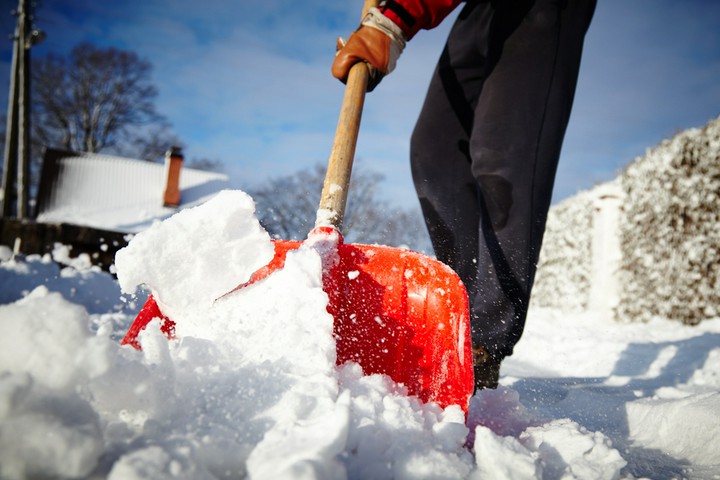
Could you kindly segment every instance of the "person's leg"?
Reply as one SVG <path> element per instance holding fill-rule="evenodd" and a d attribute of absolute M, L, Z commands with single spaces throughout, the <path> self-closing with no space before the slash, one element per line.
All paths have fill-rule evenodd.
<path fill-rule="evenodd" d="M 477 46 L 477 36 L 487 36 L 492 18 L 492 9 L 489 1 L 472 1 L 463 9 L 454 25 L 430 83 L 424 104 L 412 135 L 410 149 L 413 180 L 436 256 L 456 271 L 464 283 L 472 299 L 477 272 L 478 241 L 480 210 L 478 185 L 472 174 L 469 147 L 475 107 L 485 76 L 487 52 Z"/>
<path fill-rule="evenodd" d="M 480 190 L 480 226 L 477 279 L 470 298 L 473 317 L 472 334 L 474 344 L 483 346 L 492 359 L 498 361 L 511 354 L 523 330 L 553 187 L 555 173 L 575 91 L 584 36 L 593 13 L 596 0 L 558 0 L 510 1 L 498 2 L 492 23 L 488 56 L 492 65 L 475 108 L 470 144 L 471 170 Z"/>
<path fill-rule="evenodd" d="M 488 56 L 488 43 L 494 11 L 490 0 L 472 0 L 467 3 L 454 25 L 432 78 L 425 101 L 411 139 L 411 164 L 415 186 L 436 256 L 456 271 L 465 285 L 471 299 L 476 297 L 476 284 L 478 268 L 478 254 L 481 208 L 479 187 L 471 169 L 470 142 L 476 106 L 483 84 L 492 64 Z M 499 363 L 483 356 L 483 350 L 474 350 L 473 357 L 476 388 L 495 387 L 499 376 Z"/>
<path fill-rule="evenodd" d="M 411 160 L 414 181 L 437 258 L 454 268 L 467 287 L 471 302 L 474 344 L 487 348 L 477 350 L 477 361 L 489 363 L 485 372 L 480 364 L 476 371 L 479 386 L 492 386 L 496 382 L 500 360 L 511 353 L 522 332 L 561 145 L 573 98 L 583 38 L 594 9 L 594 0 L 552 1 L 506 0 L 502 2 L 470 0 L 453 27 L 433 78 L 411 141 Z"/>

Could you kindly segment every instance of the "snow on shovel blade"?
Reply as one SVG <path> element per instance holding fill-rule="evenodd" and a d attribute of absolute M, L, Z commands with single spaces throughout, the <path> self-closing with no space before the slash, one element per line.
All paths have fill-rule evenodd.
<path fill-rule="evenodd" d="M 350 176 L 369 76 L 365 62 L 358 62 L 350 69 L 321 196 L 315 228 L 307 238 L 312 242 L 338 237 L 332 244 L 332 254 L 337 253 L 337 262 L 327 262 L 329 256 L 320 252 L 323 259 L 323 289 L 329 297 L 328 312 L 333 315 L 337 350 L 337 362 L 356 361 L 366 374 L 386 374 L 397 383 L 405 385 L 410 395 L 416 395 L 425 402 L 433 401 L 443 406 L 458 404 L 467 412 L 469 399 L 473 391 L 473 374 L 467 292 L 459 277 L 447 265 L 415 252 L 380 246 L 344 244 L 340 234 L 350 181 Z M 174 323 L 162 315 L 155 301 L 150 297 L 122 342 L 138 347 L 137 334 L 154 318 L 164 318 L 161 328 L 168 336 L 174 335 Z M 248 283 L 256 282 L 283 266 L 288 251 L 299 248 L 300 241 L 275 241 L 275 256 L 269 264 L 256 272 Z M 362 19 L 370 7 L 377 6 L 377 0 L 365 0 Z"/>
<path fill-rule="evenodd" d="M 454 404 L 460 405 L 467 413 L 468 402 L 473 390 L 473 376 L 469 329 L 469 311 L 466 291 L 457 274 L 444 264 L 424 255 L 412 251 L 376 245 L 344 244 L 341 240 L 337 247 L 339 261 L 323 275 L 323 289 L 329 296 L 328 311 L 334 318 L 334 333 L 336 340 L 338 365 L 352 360 L 362 367 L 365 374 L 386 374 L 397 383 L 405 385 L 410 395 L 415 395 L 425 402 L 433 401 L 444 407 Z M 163 318 L 161 329 L 170 338 L 174 333 L 174 323 L 162 314 L 154 299 L 150 297 L 125 336 L 123 343 L 139 347 L 137 339 L 139 332 L 154 318 Z M 247 284 L 256 282 L 284 266 L 286 252 L 299 248 L 301 241 L 274 241 L 275 256 L 269 264 L 256 272 Z"/>

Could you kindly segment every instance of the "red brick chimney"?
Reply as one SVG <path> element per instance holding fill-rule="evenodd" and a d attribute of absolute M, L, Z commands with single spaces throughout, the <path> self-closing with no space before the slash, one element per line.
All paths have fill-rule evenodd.
<path fill-rule="evenodd" d="M 166 165 L 166 183 L 163 198 L 164 206 L 171 207 L 177 207 L 180 203 L 180 189 L 179 184 L 183 158 L 181 148 L 173 146 L 166 154 L 165 167 Z"/>

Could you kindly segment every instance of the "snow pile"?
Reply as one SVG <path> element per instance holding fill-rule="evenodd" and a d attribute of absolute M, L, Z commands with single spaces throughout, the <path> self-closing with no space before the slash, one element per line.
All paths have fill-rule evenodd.
<path fill-rule="evenodd" d="M 224 192 L 216 200 L 155 226 L 134 241 L 118 262 L 124 289 L 139 281 L 149 284 L 169 309 L 182 301 L 183 309 L 174 309 L 179 340 L 167 341 L 154 320 L 141 335 L 142 352 L 118 343 L 136 313 L 107 273 L 91 269 L 72 272 L 71 266 L 52 272 L 47 257 L 14 258 L 7 250 L 1 250 L 0 361 L 0 478 L 210 479 L 215 478 L 544 478 L 602 479 L 681 476 L 704 479 L 720 473 L 716 454 L 707 438 L 720 432 L 720 362 L 720 318 L 693 328 L 670 322 L 622 325 L 597 318 L 567 318 L 550 311 L 533 310 L 525 338 L 504 365 L 501 388 L 482 392 L 472 398 L 467 420 L 458 406 L 424 405 L 385 375 L 364 376 L 356 363 L 336 367 L 332 323 L 321 286 L 320 258 L 313 248 L 304 247 L 288 256 L 286 268 L 255 284 L 218 299 L 217 292 L 242 282 L 267 253 L 268 239 L 257 227 L 250 198 L 239 192 Z M 117 302 L 94 302 L 83 290 Z"/>
<path fill-rule="evenodd" d="M 696 326 L 687 326 L 664 319 L 654 319 L 646 323 L 619 323 L 589 312 L 569 317 L 556 310 L 533 310 L 524 335 L 514 355 L 504 361 L 502 382 L 516 391 L 528 413 L 536 418 L 558 418 L 564 415 L 589 431 L 602 432 L 628 463 L 623 472 L 626 478 L 716 478 L 720 473 L 716 441 L 707 441 L 720 433 L 720 318 L 709 319 Z"/>
<path fill-rule="evenodd" d="M 635 441 L 651 448 L 661 449 L 678 458 L 684 458 L 693 463 L 701 465 L 720 465 L 720 451 L 717 447 L 716 440 L 720 434 L 720 423 L 717 417 L 717 407 L 720 403 L 720 391 L 676 399 L 645 399 L 627 404 L 630 434 Z M 664 435 L 664 432 L 675 432 L 672 436 Z M 688 418 L 693 418 L 689 423 Z"/>

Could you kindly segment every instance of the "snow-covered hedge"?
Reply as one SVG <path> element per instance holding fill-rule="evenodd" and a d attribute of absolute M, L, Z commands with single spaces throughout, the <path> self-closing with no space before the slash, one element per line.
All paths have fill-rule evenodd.
<path fill-rule="evenodd" d="M 656 316 L 694 324 L 720 314 L 720 116 L 704 127 L 687 130 L 663 142 L 632 162 L 616 180 L 626 196 L 618 223 L 621 253 L 619 280 L 619 301 L 615 314 L 619 320 L 646 321 Z M 593 200 L 597 195 L 595 188 L 577 195 L 551 207 L 532 300 L 531 306 L 559 308 L 568 311 L 587 308 L 593 286 L 592 275 L 592 244 Z"/>
<path fill-rule="evenodd" d="M 582 192 L 552 207 L 549 214 L 531 301 L 533 307 L 559 308 L 566 311 L 577 311 L 586 309 L 589 301 L 592 216 L 593 206 L 593 196 L 588 192 Z"/>
<path fill-rule="evenodd" d="M 656 315 L 692 324 L 720 313 L 720 117 L 703 128 L 687 130 L 664 142 L 630 164 L 620 178 L 627 197 L 624 218 L 620 225 L 623 285 L 618 313 L 620 318 L 646 320 Z"/>

